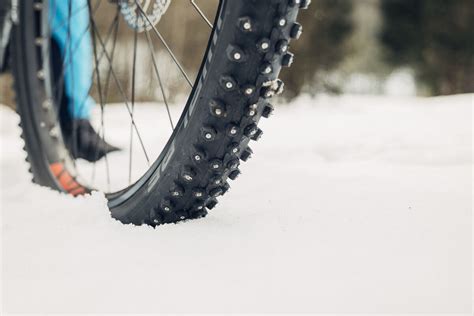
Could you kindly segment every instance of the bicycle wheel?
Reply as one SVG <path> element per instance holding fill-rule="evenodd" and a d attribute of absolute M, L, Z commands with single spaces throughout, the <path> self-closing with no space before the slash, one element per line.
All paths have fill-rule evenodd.
<path fill-rule="evenodd" d="M 104 188 L 100 188 L 106 195 L 112 216 L 124 223 L 156 225 L 203 217 L 217 204 L 217 198 L 229 190 L 228 180 L 235 180 L 240 173 L 239 164 L 249 158 L 253 151 L 247 146 L 251 140 L 258 140 L 263 133 L 257 126 L 261 117 L 268 117 L 274 109 L 268 100 L 283 90 L 283 84 L 278 78 L 281 67 L 291 65 L 294 56 L 288 50 L 289 41 L 300 36 L 302 28 L 296 21 L 298 10 L 308 6 L 308 0 L 218 1 L 213 8 L 205 10 L 193 0 L 186 3 L 209 33 L 193 31 L 192 37 L 206 38 L 193 78 L 188 72 L 192 67 L 183 65 L 167 40 L 173 40 L 181 32 L 160 29 L 157 20 L 166 19 L 175 23 L 183 23 L 183 2 L 156 0 L 156 5 L 161 4 L 159 16 L 151 8 L 148 1 L 88 1 L 89 22 L 87 30 L 91 34 L 95 60 L 80 62 L 94 64 L 92 95 L 98 100 L 98 130 L 105 139 L 107 115 L 122 108 L 124 121 L 117 122 L 118 114 L 110 124 L 123 124 L 128 132 L 116 139 L 130 145 L 125 154 L 111 154 L 98 163 L 88 163 L 73 158 L 65 144 L 59 119 L 64 108 L 64 67 L 75 58 L 72 52 L 69 57 L 62 56 L 62 69 L 54 65 L 54 60 L 60 58 L 51 35 L 53 27 L 50 22 L 52 0 L 24 0 L 19 3 L 19 25 L 15 25 L 12 42 L 12 69 L 25 148 L 34 182 L 75 196 L 99 189 L 80 170 L 86 168 L 93 178 L 102 173 Z M 171 81 L 178 82 L 178 77 L 189 87 L 181 108 L 169 104 Z M 138 102 L 138 90 L 149 84 L 156 84 L 154 91 L 160 92 L 158 106 L 152 104 L 147 107 Z M 160 134 L 162 124 L 153 123 L 150 127 L 141 129 L 140 124 L 155 122 L 155 118 L 170 121 L 169 135 L 164 136 Z M 150 80 L 141 83 L 137 76 L 139 66 L 150 73 Z M 164 145 L 159 146 L 145 138 L 157 132 Z M 143 162 L 144 167 L 132 177 L 133 162 Z M 123 170 L 111 170 L 111 161 L 116 157 L 123 161 L 115 165 Z M 129 180 L 122 187 L 109 188 L 120 181 L 110 177 Z M 127 75 L 122 75 L 125 59 L 132 65 Z M 122 34 L 129 43 L 120 46 L 116 41 Z M 213 24 L 206 17 L 206 12 L 216 12 Z M 168 58 L 167 69 L 160 69 L 166 53 Z M 163 112 L 152 117 L 145 108 Z M 138 112 L 142 109 L 145 113 L 140 123 Z M 128 158 L 128 168 L 124 168 L 124 157 Z M 179 6 L 177 13 L 171 14 L 174 6 Z M 171 66 L 175 67 L 175 76 L 171 77 Z M 105 23 L 104 13 L 109 14 L 110 19 Z M 147 154 L 148 145 L 155 153 Z M 171 33 L 172 37 L 165 39 L 166 32 Z M 70 8 L 68 17 L 75 14 Z M 143 152 L 140 159 L 137 151 Z"/>

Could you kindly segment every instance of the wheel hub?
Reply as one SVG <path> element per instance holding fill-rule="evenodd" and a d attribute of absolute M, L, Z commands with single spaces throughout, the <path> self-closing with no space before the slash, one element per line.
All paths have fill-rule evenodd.
<path fill-rule="evenodd" d="M 119 3 L 122 14 L 128 26 L 137 31 L 142 32 L 150 30 L 159 22 L 161 18 L 165 13 L 169 6 L 172 0 L 123 0 L 119 2 Z"/>

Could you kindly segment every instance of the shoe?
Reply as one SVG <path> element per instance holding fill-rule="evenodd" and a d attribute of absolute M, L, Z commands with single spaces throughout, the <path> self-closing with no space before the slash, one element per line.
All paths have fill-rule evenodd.
<path fill-rule="evenodd" d="M 119 148 L 109 144 L 98 135 L 90 123 L 88 119 L 72 119 L 68 127 L 63 129 L 63 135 L 66 146 L 73 158 L 77 159 L 80 158 L 84 159 L 90 162 L 95 162 L 99 160 L 109 153 L 121 150 Z"/>

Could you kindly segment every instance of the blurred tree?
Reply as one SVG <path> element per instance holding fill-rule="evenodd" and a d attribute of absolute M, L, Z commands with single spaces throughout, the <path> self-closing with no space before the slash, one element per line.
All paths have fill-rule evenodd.
<path fill-rule="evenodd" d="M 474 92 L 474 4 L 472 0 L 409 0 L 382 0 L 381 7 L 384 22 L 379 38 L 385 49 L 385 60 L 394 67 L 407 66 L 413 68 L 418 79 L 425 87 L 431 95 L 449 94 L 470 92 Z"/>
<path fill-rule="evenodd" d="M 336 68 L 342 61 L 347 54 L 349 49 L 348 41 L 354 28 L 353 17 L 353 0 L 317 0 L 313 2 L 308 11 L 303 11 L 299 17 L 300 22 L 304 28 L 304 34 L 299 40 L 292 43 L 292 50 L 296 55 L 295 62 L 290 71 L 284 71 L 281 76 L 286 85 L 286 97 L 293 98 L 299 94 L 306 88 L 312 87 L 307 92 L 314 93 L 318 86 L 322 86 L 326 90 L 331 90 L 338 93 L 338 88 L 334 86 L 328 86 L 321 79 L 321 74 L 327 73 Z"/>

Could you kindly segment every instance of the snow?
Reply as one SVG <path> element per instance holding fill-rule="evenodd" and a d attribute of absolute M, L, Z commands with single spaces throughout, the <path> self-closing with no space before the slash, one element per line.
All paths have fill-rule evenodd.
<path fill-rule="evenodd" d="M 103 195 L 96 193 L 89 197 L 71 198 L 29 183 L 16 125 L 18 118 L 8 109 L 0 107 L 2 242 L 2 295 L 4 312 L 94 312 L 266 312 L 413 313 L 417 312 L 470 314 L 472 306 L 472 118 L 473 94 L 436 98 L 348 96 L 336 97 L 300 98 L 290 105 L 278 105 L 274 116 L 261 124 L 265 134 L 260 142 L 253 144 L 255 156 L 242 167 L 243 174 L 214 211 L 205 219 L 157 228 L 126 226 L 110 218 Z"/>

